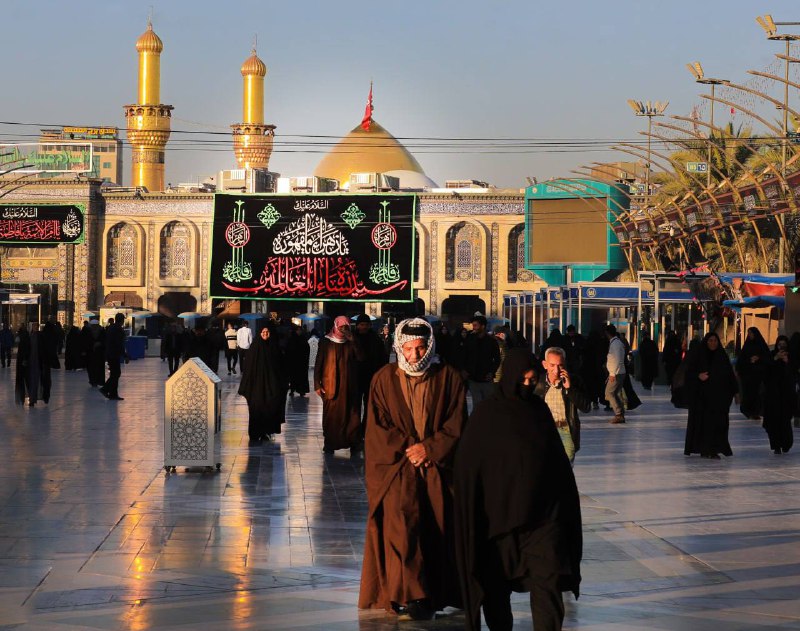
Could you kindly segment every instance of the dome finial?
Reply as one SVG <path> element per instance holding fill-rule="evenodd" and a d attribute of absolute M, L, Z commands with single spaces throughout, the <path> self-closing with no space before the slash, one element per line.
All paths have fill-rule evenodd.
<path fill-rule="evenodd" d="M 138 39 L 136 43 L 136 50 L 139 52 L 150 52 L 160 54 L 163 49 L 163 43 L 154 31 L 152 20 L 152 6 L 148 15 L 147 28 L 143 34 Z"/>
<path fill-rule="evenodd" d="M 254 34 L 252 47 L 251 52 L 252 55 L 256 55 L 257 53 L 258 35 Z"/>

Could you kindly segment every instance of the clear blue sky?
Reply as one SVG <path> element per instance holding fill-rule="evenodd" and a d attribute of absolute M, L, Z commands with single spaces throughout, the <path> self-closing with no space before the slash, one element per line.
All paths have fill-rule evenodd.
<path fill-rule="evenodd" d="M 800 4 L 795 0 L 754 1 L 750 0 L 580 0 L 549 2 L 538 0 L 406 0 L 402 2 L 343 0 L 228 0 L 151 0 L 144 2 L 116 0 L 3 0 L 3 64 L 0 120 L 30 123 L 125 126 L 122 105 L 135 102 L 137 74 L 135 40 L 144 30 L 151 5 L 155 30 L 163 40 L 161 101 L 175 106 L 173 129 L 224 131 L 241 118 L 241 63 L 248 56 L 254 34 L 258 34 L 258 52 L 269 68 L 266 84 L 266 120 L 278 126 L 277 134 L 343 135 L 360 122 L 371 78 L 374 82 L 375 118 L 397 137 L 490 138 L 634 138 L 643 125 L 626 106 L 626 99 L 670 100 L 668 113 L 688 115 L 700 91 L 683 65 L 700 59 L 708 75 L 746 81 L 746 70 L 767 67 L 781 44 L 769 42 L 755 22 L 757 14 L 772 13 L 776 21 L 800 21 Z M 460 148 L 454 154 L 428 153 L 431 149 L 411 149 L 432 179 L 479 178 L 501 186 L 525 186 L 524 176 L 569 176 L 569 170 L 596 160 L 625 159 L 611 152 L 482 153 Z M 222 144 L 221 150 L 168 151 L 167 180 L 176 183 L 234 166 L 233 152 Z M 322 154 L 275 151 L 270 167 L 285 175 L 311 175 Z M 37 128 L 0 125 L 3 141 L 18 139 L 20 133 L 37 133 Z M 129 177 L 129 158 L 126 154 L 125 177 Z"/>

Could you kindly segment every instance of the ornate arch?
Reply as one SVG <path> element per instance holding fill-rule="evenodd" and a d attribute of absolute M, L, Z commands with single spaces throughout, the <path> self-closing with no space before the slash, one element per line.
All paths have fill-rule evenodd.
<path fill-rule="evenodd" d="M 106 239 L 106 277 L 110 279 L 135 279 L 139 273 L 139 235 L 134 225 L 124 222 L 118 222 L 108 231 Z"/>
<path fill-rule="evenodd" d="M 159 276 L 162 281 L 167 280 L 181 281 L 185 282 L 191 280 L 193 251 L 192 244 L 192 231 L 189 225 L 180 221 L 173 221 L 166 224 L 161 230 L 159 246 Z"/>
<path fill-rule="evenodd" d="M 525 226 L 523 222 L 513 227 L 509 233 L 508 238 L 508 250 L 507 279 L 509 283 L 522 282 L 530 282 L 534 278 L 533 273 L 525 268 Z"/>
<path fill-rule="evenodd" d="M 466 222 L 459 222 L 451 227 L 446 234 L 446 268 L 445 281 L 450 282 L 460 281 L 464 282 L 479 281 L 481 277 L 482 238 L 480 229 L 472 223 Z"/>

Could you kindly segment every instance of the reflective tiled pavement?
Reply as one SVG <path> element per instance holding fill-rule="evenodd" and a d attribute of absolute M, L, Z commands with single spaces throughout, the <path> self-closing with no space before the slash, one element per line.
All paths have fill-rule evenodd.
<path fill-rule="evenodd" d="M 163 471 L 162 408 L 166 367 L 157 359 L 147 359 L 125 366 L 120 392 L 126 401 L 109 403 L 89 387 L 84 373 L 54 372 L 54 392 L 49 406 L 19 407 L 13 405 L 13 368 L 0 371 L 0 452 L 4 466 L 0 472 L 0 630 L 232 629 L 460 629 L 463 625 L 458 611 L 426 623 L 399 622 L 378 612 L 358 612 L 356 607 L 365 511 L 361 460 L 344 452 L 325 457 L 322 453 L 319 399 L 291 399 L 285 432 L 273 443 L 254 447 L 247 444 L 245 402 L 236 395 L 234 378 L 224 377 L 224 416 L 220 473 Z M 599 631 L 654 629 L 673 631 L 800 629 L 800 453 L 774 457 L 758 424 L 735 414 L 730 433 L 735 457 L 713 462 L 681 455 L 685 414 L 670 407 L 663 388 L 644 395 L 645 406 L 630 414 L 628 425 L 610 426 L 603 412 L 586 416 L 576 466 L 585 522 L 584 593 L 577 604 L 568 596 L 566 628 Z M 525 595 L 515 600 L 516 629 L 532 629 Z"/>

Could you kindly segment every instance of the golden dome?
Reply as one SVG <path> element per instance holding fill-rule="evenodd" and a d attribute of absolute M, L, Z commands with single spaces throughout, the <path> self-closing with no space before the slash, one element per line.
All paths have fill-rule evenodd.
<path fill-rule="evenodd" d="M 372 120 L 368 131 L 358 125 L 334 147 L 319 163 L 314 173 L 317 177 L 336 178 L 341 184 L 348 183 L 351 173 L 385 173 L 393 171 L 409 171 L 425 175 L 422 167 L 406 148 L 390 133 L 379 124 Z"/>
<path fill-rule="evenodd" d="M 163 49 L 163 42 L 153 31 L 152 23 L 148 23 L 148 29 L 136 40 L 136 48 L 137 52 L 144 52 L 161 53 Z"/>
<path fill-rule="evenodd" d="M 265 77 L 267 73 L 267 68 L 263 61 L 257 56 L 255 49 L 253 49 L 250 57 L 245 61 L 241 67 L 241 72 L 242 76 L 254 75 L 256 76 Z"/>

